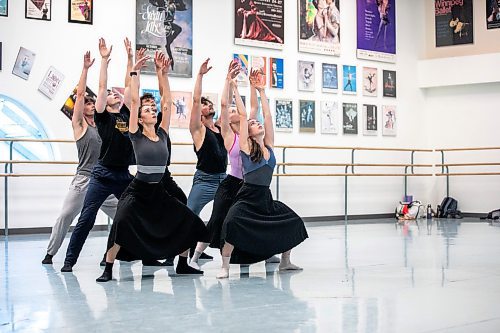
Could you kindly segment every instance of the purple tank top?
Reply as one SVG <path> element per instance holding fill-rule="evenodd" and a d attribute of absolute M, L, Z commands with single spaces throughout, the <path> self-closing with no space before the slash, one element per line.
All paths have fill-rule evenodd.
<path fill-rule="evenodd" d="M 230 175 L 239 179 L 243 179 L 242 160 L 240 154 L 239 139 L 239 135 L 235 133 L 235 137 L 231 148 L 228 153 L 229 155 L 229 159 L 231 167 L 231 169 L 229 173 Z"/>

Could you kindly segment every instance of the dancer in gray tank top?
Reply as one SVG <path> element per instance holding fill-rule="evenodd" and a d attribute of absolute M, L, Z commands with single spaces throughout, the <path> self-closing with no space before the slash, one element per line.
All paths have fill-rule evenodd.
<path fill-rule="evenodd" d="M 76 173 L 72 181 L 64 201 L 62 210 L 53 228 L 47 249 L 47 253 L 41 264 L 53 264 L 52 259 L 59 249 L 65 237 L 74 218 L 81 212 L 89 183 L 92 170 L 99 156 L 101 145 L 101 139 L 99 135 L 94 122 L 95 102 L 92 98 L 85 96 L 88 69 L 93 65 L 94 61 L 90 56 L 90 52 L 86 52 L 84 56 L 83 67 L 82 73 L 78 84 L 75 104 L 72 119 L 73 134 L 76 141 L 79 162 Z M 115 216 L 118 200 L 112 195 L 107 198 L 101 207 L 102 211 L 112 218 Z"/>

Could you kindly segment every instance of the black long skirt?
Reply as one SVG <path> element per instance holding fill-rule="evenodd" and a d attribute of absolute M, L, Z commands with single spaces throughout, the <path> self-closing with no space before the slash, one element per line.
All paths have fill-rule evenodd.
<path fill-rule="evenodd" d="M 208 233 L 203 221 L 186 206 L 166 191 L 161 183 L 151 184 L 134 179 L 119 200 L 116 214 L 110 235 L 111 240 L 108 244 L 116 243 L 121 246 L 120 250 L 117 255 L 117 259 L 127 261 L 150 259 L 158 260 L 173 257 L 185 251 L 198 241 L 208 242 Z"/>
<path fill-rule="evenodd" d="M 276 254 L 290 250 L 305 240 L 308 236 L 303 220 L 290 208 L 280 201 L 273 200 L 269 187 L 245 183 L 237 194 L 236 201 L 230 208 L 223 225 L 221 237 L 223 241 L 230 243 L 235 247 L 231 256 L 231 263 L 250 264 L 262 261 Z"/>
<path fill-rule="evenodd" d="M 160 182 L 168 193 L 172 196 L 176 198 L 182 203 L 186 205 L 187 203 L 187 198 L 185 194 L 172 177 L 168 167 L 167 167 L 163 177 L 162 178 Z"/>
<path fill-rule="evenodd" d="M 224 221 L 230 208 L 235 202 L 237 193 L 241 188 L 243 184 L 243 180 L 230 175 L 228 175 L 220 184 L 215 195 L 211 217 L 207 225 L 210 239 L 210 248 L 221 248 L 223 244 L 221 244 L 221 232 Z"/>

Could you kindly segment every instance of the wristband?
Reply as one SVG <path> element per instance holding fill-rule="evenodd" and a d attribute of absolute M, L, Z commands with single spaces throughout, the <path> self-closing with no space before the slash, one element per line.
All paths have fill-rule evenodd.
<path fill-rule="evenodd" d="M 135 75 L 136 76 L 139 74 L 135 71 L 131 71 L 129 74 L 131 77 Z"/>

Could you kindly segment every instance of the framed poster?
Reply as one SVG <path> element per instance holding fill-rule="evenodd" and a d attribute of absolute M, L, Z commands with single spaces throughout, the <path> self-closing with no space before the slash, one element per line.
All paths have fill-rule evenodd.
<path fill-rule="evenodd" d="M 270 86 L 271 88 L 282 89 L 284 88 L 284 60 L 279 58 L 270 58 L 270 69 L 269 73 L 270 79 Z"/>
<path fill-rule="evenodd" d="M 448 46 L 466 44 L 473 44 L 473 0 L 448 1 L 438 0 L 434 0 L 435 8 L 435 33 L 436 47 Z"/>
<path fill-rule="evenodd" d="M 260 84 L 266 87 L 267 83 L 267 59 L 266 57 L 258 56 L 252 56 L 251 61 L 251 69 L 259 69 L 263 72 L 262 73 L 259 77 L 260 77 Z"/>
<path fill-rule="evenodd" d="M 31 51 L 23 47 L 20 47 L 12 72 L 13 74 L 22 78 L 28 80 L 31 70 L 35 60 L 36 54 Z"/>
<path fill-rule="evenodd" d="M 241 68 L 240 72 L 236 78 L 237 82 L 239 86 L 248 86 L 249 84 L 249 59 L 248 55 L 242 54 L 233 54 L 233 59 L 237 61 L 239 64 Z"/>
<path fill-rule="evenodd" d="M 173 107 L 171 111 L 171 121 L 170 123 L 171 127 L 184 128 L 189 128 L 189 121 L 191 113 L 192 97 L 192 92 L 183 92 L 173 91 L 171 92 Z"/>
<path fill-rule="evenodd" d="M 275 115 L 276 131 L 289 132 L 293 132 L 293 104 L 292 100 L 280 99 L 275 99 Z"/>
<path fill-rule="evenodd" d="M 57 93 L 58 89 L 64 78 L 63 74 L 53 67 L 51 66 L 48 70 L 38 89 L 42 93 L 50 99 L 53 99 L 54 95 Z"/>
<path fill-rule="evenodd" d="M 235 15 L 234 34 L 234 40 L 235 44 L 268 48 L 279 49 L 283 49 L 284 45 L 284 12 L 285 0 L 279 0 L 272 1 L 266 0 L 234 0 Z"/>
<path fill-rule="evenodd" d="M 154 55 L 155 51 L 162 51 L 173 61 L 169 72 L 169 76 L 181 77 L 188 78 L 192 78 L 193 28 L 192 16 L 193 4 L 193 0 L 177 0 L 173 1 L 159 0 L 136 0 L 136 49 L 145 48 L 147 53 L 151 58 L 147 63 L 146 67 L 142 69 L 142 73 L 156 75 L 154 61 Z"/>
<path fill-rule="evenodd" d="M 93 24 L 93 0 L 68 0 L 68 22 L 74 23 L 89 24 Z"/>
<path fill-rule="evenodd" d="M 495 29 L 500 28 L 500 0 L 486 0 L 486 17 L 487 29 Z"/>
<path fill-rule="evenodd" d="M 338 102 L 336 101 L 321 101 L 321 134 L 337 134 L 338 132 Z"/>
<path fill-rule="evenodd" d="M 331 64 L 323 63 L 322 66 L 322 92 L 327 93 L 336 93 L 338 90 L 338 76 L 337 65 L 335 64 Z"/>
<path fill-rule="evenodd" d="M 25 18 L 42 20 L 51 21 L 51 8 L 52 0 L 25 0 Z"/>
<path fill-rule="evenodd" d="M 356 70 L 356 66 L 343 65 L 343 93 L 345 94 L 349 94 L 356 95 L 357 91 L 357 83 Z"/>
<path fill-rule="evenodd" d="M 61 108 L 61 110 L 65 116 L 66 115 L 71 121 L 72 117 L 75 103 L 77 94 L 77 87 L 75 87 L 72 92 L 66 100 L 64 104 Z M 97 96 L 96 95 L 87 85 L 85 95 L 94 99 L 95 100 Z"/>
<path fill-rule="evenodd" d="M 300 132 L 315 132 L 315 101 L 309 100 L 299 100 L 300 123 Z"/>
<path fill-rule="evenodd" d="M 372 136 L 376 136 L 378 133 L 378 127 L 377 106 L 375 105 L 363 104 L 363 135 Z"/>
<path fill-rule="evenodd" d="M 377 79 L 377 68 L 367 67 L 363 67 L 363 96 L 376 97 L 377 95 L 378 80 Z"/>
<path fill-rule="evenodd" d="M 382 135 L 385 136 L 396 136 L 397 132 L 396 106 L 391 106 L 386 105 L 382 106 L 382 122 L 383 120 Z"/>
<path fill-rule="evenodd" d="M 340 0 L 322 1 L 302 0 L 298 0 L 299 41 L 299 51 L 312 53 L 339 56 L 341 47 L 340 40 Z"/>
<path fill-rule="evenodd" d="M 396 59 L 396 0 L 357 0 L 357 58 L 384 62 L 395 63 Z"/>
<path fill-rule="evenodd" d="M 0 16 L 4 16 L 7 17 L 8 15 L 8 0 L 0 0 Z"/>
<path fill-rule="evenodd" d="M 300 91 L 309 91 L 313 92 L 315 89 L 315 63 L 308 61 L 300 61 L 299 59 L 298 64 L 298 73 L 297 71 L 298 89 Z"/>
<path fill-rule="evenodd" d="M 394 71 L 387 70 L 383 70 L 383 96 L 386 97 L 396 97 L 396 90 L 397 86 L 396 81 L 396 72 Z"/>
<path fill-rule="evenodd" d="M 355 103 L 343 103 L 343 133 L 346 134 L 358 134 L 358 113 L 357 104 Z"/>

